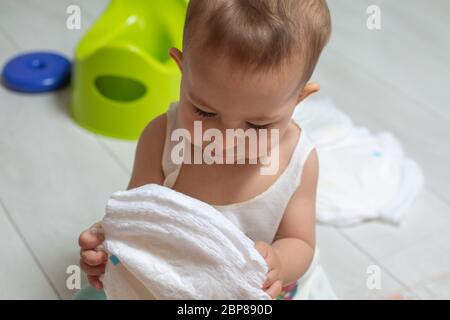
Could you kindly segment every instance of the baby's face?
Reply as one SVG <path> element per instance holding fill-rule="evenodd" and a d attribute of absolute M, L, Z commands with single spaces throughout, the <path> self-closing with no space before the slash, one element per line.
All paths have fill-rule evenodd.
<path fill-rule="evenodd" d="M 286 132 L 295 108 L 299 101 L 302 90 L 300 82 L 301 77 L 300 66 L 294 63 L 276 71 L 254 72 L 242 71 L 227 59 L 193 49 L 189 54 L 183 56 L 178 50 L 172 50 L 171 54 L 180 66 L 183 72 L 180 97 L 180 107 L 179 111 L 180 125 L 187 130 L 194 136 L 194 121 L 201 121 L 203 132 L 209 129 L 219 129 L 225 137 L 226 129 L 268 129 L 269 134 L 273 129 L 278 129 L 280 140 Z"/>

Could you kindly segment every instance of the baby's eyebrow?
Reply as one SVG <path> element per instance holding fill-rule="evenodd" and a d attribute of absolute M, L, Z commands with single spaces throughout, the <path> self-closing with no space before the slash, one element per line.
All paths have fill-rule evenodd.
<path fill-rule="evenodd" d="M 191 101 L 194 102 L 195 105 L 207 108 L 208 109 L 214 111 L 212 112 L 216 112 L 216 110 L 208 105 L 209 104 L 203 103 L 205 102 L 200 99 L 196 98 L 196 97 L 189 93 L 188 95 Z"/>

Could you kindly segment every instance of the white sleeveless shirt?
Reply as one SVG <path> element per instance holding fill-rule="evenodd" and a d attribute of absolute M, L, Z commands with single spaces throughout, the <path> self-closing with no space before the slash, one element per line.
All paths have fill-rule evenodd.
<path fill-rule="evenodd" d="M 266 190 L 253 198 L 242 202 L 226 205 L 214 205 L 214 207 L 230 220 L 253 241 L 263 241 L 270 244 L 273 242 L 284 213 L 292 196 L 300 185 L 304 165 L 315 146 L 302 128 L 299 140 L 295 147 L 287 167 L 274 183 Z M 178 102 L 171 105 L 167 114 L 167 125 L 164 149 L 162 159 L 162 167 L 165 178 L 164 186 L 171 188 L 175 185 L 177 179 L 182 165 L 174 164 L 171 158 L 171 150 L 179 141 L 171 142 L 171 133 L 180 126 L 177 115 Z M 295 124 L 301 126 L 294 120 Z"/>

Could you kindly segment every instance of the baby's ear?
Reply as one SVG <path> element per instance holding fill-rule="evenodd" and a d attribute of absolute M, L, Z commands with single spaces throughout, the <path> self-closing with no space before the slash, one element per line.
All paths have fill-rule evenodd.
<path fill-rule="evenodd" d="M 303 89 L 298 98 L 297 104 L 304 100 L 311 95 L 320 91 L 320 85 L 317 83 L 311 82 L 313 83 L 308 83 Z"/>
<path fill-rule="evenodd" d="M 179 49 L 175 48 L 171 48 L 169 51 L 169 54 L 171 58 L 175 61 L 179 68 L 182 73 L 183 71 L 183 54 Z"/>

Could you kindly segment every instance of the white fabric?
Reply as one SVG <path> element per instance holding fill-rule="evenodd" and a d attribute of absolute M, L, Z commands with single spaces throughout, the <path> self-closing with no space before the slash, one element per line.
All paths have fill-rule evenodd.
<path fill-rule="evenodd" d="M 315 147 L 305 130 L 301 128 L 301 134 L 287 167 L 278 179 L 264 192 L 249 200 L 239 203 L 214 207 L 232 222 L 250 238 L 254 241 L 264 241 L 268 243 L 272 243 L 288 203 L 300 184 L 304 164 Z M 337 299 L 325 274 L 319 265 L 319 250 L 316 248 L 313 262 L 307 272 L 298 283 L 298 289 L 294 299 Z M 171 132 L 179 127 L 177 112 L 178 104 L 174 102 L 169 109 L 167 116 L 167 125 L 165 145 L 162 160 L 162 166 L 165 177 L 164 186 L 171 188 L 175 185 L 182 165 L 173 164 L 170 155 L 173 145 L 179 143 L 170 141 Z"/>
<path fill-rule="evenodd" d="M 108 253 L 118 258 L 120 263 L 116 265 L 108 260 L 103 282 L 107 299 L 224 299 L 228 300 L 239 299 L 247 300 L 270 299 L 268 295 L 261 289 L 268 269 L 264 260 L 254 247 L 254 243 L 247 237 L 232 223 L 210 205 L 165 187 L 156 185 L 147 185 L 136 189 L 114 193 L 108 202 L 102 225 L 105 232 L 105 248 Z"/>
<path fill-rule="evenodd" d="M 294 115 L 294 119 L 301 124 L 317 147 L 320 163 L 320 173 L 317 198 L 317 219 L 321 222 L 336 225 L 349 225 L 372 219 L 380 219 L 390 223 L 398 224 L 416 196 L 423 186 L 423 174 L 417 163 L 405 156 L 400 144 L 393 135 L 388 132 L 382 132 L 378 134 L 371 134 L 368 129 L 355 126 L 348 116 L 336 108 L 330 100 L 308 100 L 301 104 Z"/>

